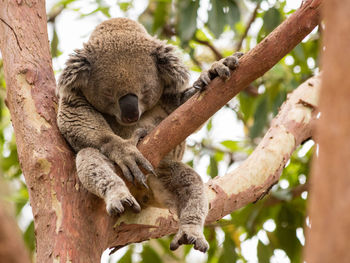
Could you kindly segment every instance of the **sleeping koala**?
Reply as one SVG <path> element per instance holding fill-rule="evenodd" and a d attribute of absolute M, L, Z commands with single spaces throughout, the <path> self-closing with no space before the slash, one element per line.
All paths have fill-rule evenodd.
<path fill-rule="evenodd" d="M 147 34 L 146 30 L 137 22 L 124 18 L 114 18 L 106 21 L 96 27 L 89 40 L 82 49 L 77 50 L 69 58 L 59 80 L 59 94 L 58 127 L 63 135 L 77 154 L 76 163 L 78 176 L 85 189 L 105 200 L 107 212 L 111 215 L 118 215 L 128 207 L 138 213 L 141 208 L 138 202 L 130 192 L 122 178 L 117 176 L 115 165 L 118 165 L 127 181 L 147 187 L 146 178 L 140 167 L 147 173 L 156 175 L 156 179 L 170 195 L 175 203 L 180 225 L 177 233 L 171 243 L 170 247 L 173 251 L 182 244 L 194 244 L 195 249 L 205 252 L 208 248 L 208 244 L 203 234 L 203 226 L 208 210 L 208 203 L 201 178 L 195 171 L 181 162 L 184 149 L 184 142 L 167 155 L 155 171 L 151 165 L 136 148 L 138 141 L 196 92 L 205 87 L 216 75 L 226 80 L 238 64 L 238 56 L 231 56 L 213 64 L 210 70 L 203 72 L 192 88 L 187 88 L 188 78 L 188 71 L 175 52 L 174 47 Z"/>

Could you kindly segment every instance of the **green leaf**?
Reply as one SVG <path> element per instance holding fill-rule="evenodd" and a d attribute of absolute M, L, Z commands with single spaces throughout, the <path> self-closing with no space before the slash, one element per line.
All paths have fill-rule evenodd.
<path fill-rule="evenodd" d="M 216 177 L 218 174 L 218 164 L 214 157 L 212 155 L 210 158 L 210 163 L 208 167 L 208 171 L 207 172 L 211 177 L 212 178 Z"/>
<path fill-rule="evenodd" d="M 163 249 L 164 254 L 165 253 L 177 261 L 178 261 L 181 259 L 173 253 L 169 248 L 170 248 L 171 239 L 168 237 L 162 237 L 164 238 L 157 239 L 157 241 Z"/>
<path fill-rule="evenodd" d="M 141 258 L 142 258 L 141 262 L 144 263 L 162 263 L 162 260 L 153 248 L 148 245 L 144 245 L 143 248 L 143 250 L 141 254 Z"/>
<path fill-rule="evenodd" d="M 58 48 L 59 39 L 58 38 L 57 32 L 54 26 L 53 31 L 53 37 L 51 43 L 51 54 L 52 58 L 58 57 L 61 53 Z"/>
<path fill-rule="evenodd" d="M 236 262 L 236 261 L 238 258 L 237 254 L 235 250 L 236 246 L 230 235 L 226 231 L 225 236 L 225 240 L 223 244 L 223 249 L 222 253 L 219 258 L 218 263 L 229 263 Z"/>
<path fill-rule="evenodd" d="M 208 122 L 206 127 L 208 132 L 211 131 L 212 127 L 212 120 L 211 118 Z"/>
<path fill-rule="evenodd" d="M 118 263 L 132 263 L 132 252 L 133 254 L 132 248 L 129 248 L 123 256 L 119 259 Z"/>
<path fill-rule="evenodd" d="M 186 0 L 180 0 L 178 1 L 177 2 L 178 11 L 177 20 L 177 31 L 180 38 L 183 42 L 188 42 L 193 36 L 197 28 L 197 11 L 199 7 L 199 0 L 190 1 Z"/>
<path fill-rule="evenodd" d="M 224 8 L 223 3 L 224 1 L 211 0 L 210 2 L 211 4 L 211 8 L 209 12 L 208 13 L 208 21 L 207 23 L 208 27 L 216 37 L 219 37 L 223 31 L 224 26 L 226 22 L 225 15 L 223 9 Z"/>
<path fill-rule="evenodd" d="M 240 11 L 237 4 L 234 0 L 227 0 L 227 3 L 228 11 L 226 16 L 227 20 L 227 24 L 229 24 L 233 29 L 234 24 L 236 24 L 240 19 Z"/>
<path fill-rule="evenodd" d="M 207 251 L 208 257 L 207 262 L 216 262 L 217 258 L 215 256 L 218 249 L 217 239 L 216 237 L 216 233 L 214 228 L 207 227 L 204 229 L 204 233 L 207 240 L 209 244 L 209 248 L 208 253 Z"/>
<path fill-rule="evenodd" d="M 171 7 L 171 2 L 169 1 L 160 1 L 156 3 L 158 4 L 157 5 L 155 10 L 154 17 L 152 31 L 154 33 L 156 33 L 158 29 L 163 28 L 166 23 L 166 19 L 168 15 L 168 13 Z"/>
<path fill-rule="evenodd" d="M 243 116 L 243 120 L 245 123 L 253 116 L 258 100 L 255 98 L 251 96 L 250 96 L 244 92 L 240 92 L 238 95 L 238 97 L 240 105 L 240 112 Z"/>
<path fill-rule="evenodd" d="M 303 48 L 302 43 L 300 43 L 293 49 L 292 54 L 294 54 L 294 58 L 298 58 L 296 59 L 300 62 L 301 61 L 305 61 L 305 56 Z"/>
<path fill-rule="evenodd" d="M 281 21 L 281 16 L 279 10 L 274 7 L 272 7 L 265 13 L 263 19 L 264 21 L 263 26 L 266 31 L 267 34 L 274 30 L 280 23 Z"/>
<path fill-rule="evenodd" d="M 118 2 L 118 5 L 120 9 L 124 12 L 128 11 L 132 6 L 132 2 Z"/>
<path fill-rule="evenodd" d="M 219 0 L 221 1 L 214 0 L 210 0 L 211 8 L 208 14 L 208 20 L 207 24 L 208 28 L 212 31 L 215 37 L 219 37 L 224 30 L 224 26 L 228 24 L 232 28 L 235 23 L 239 21 L 240 17 L 240 12 L 235 0 Z"/>
<path fill-rule="evenodd" d="M 271 256 L 273 255 L 274 251 L 272 247 L 268 245 L 268 246 L 265 245 L 259 240 L 257 248 L 257 252 L 258 258 L 259 263 L 269 263 L 270 261 Z"/>
<path fill-rule="evenodd" d="M 304 218 L 294 207 L 287 203 L 281 207 L 280 212 L 276 218 L 276 228 L 274 232 L 278 242 L 276 246 L 284 250 L 292 262 L 300 262 L 301 252 L 301 245 L 298 238 L 296 236 L 296 229 L 302 226 L 304 220 L 299 220 Z"/>
<path fill-rule="evenodd" d="M 253 139 L 259 136 L 262 132 L 267 122 L 268 106 L 267 96 L 263 96 L 257 106 L 256 110 L 254 114 L 254 123 L 250 130 L 250 132 L 249 136 Z"/>
<path fill-rule="evenodd" d="M 228 140 L 224 140 L 226 141 L 222 141 L 221 144 L 232 151 L 233 152 L 237 151 L 241 148 L 238 146 L 238 142 L 236 141 Z"/>
<path fill-rule="evenodd" d="M 34 223 L 32 220 L 31 222 L 28 226 L 24 233 L 23 237 L 26 245 L 31 252 L 33 252 L 35 248 L 35 240 L 34 227 Z"/>

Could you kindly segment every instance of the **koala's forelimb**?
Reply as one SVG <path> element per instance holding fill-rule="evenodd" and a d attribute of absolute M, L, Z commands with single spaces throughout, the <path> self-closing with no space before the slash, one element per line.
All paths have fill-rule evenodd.
<path fill-rule="evenodd" d="M 93 147 L 99 150 L 111 160 L 112 160 L 119 166 L 127 180 L 131 182 L 136 181 L 146 186 L 146 179 L 138 165 L 139 163 L 146 171 L 154 174 L 153 167 L 136 148 L 136 144 L 139 138 L 132 137 L 131 140 L 126 140 L 115 134 L 103 116 L 88 103 L 85 98 L 76 94 L 72 94 L 67 98 L 61 98 L 58 116 L 58 125 L 61 132 L 65 137 L 76 152 L 87 147 Z M 122 159 L 126 155 L 131 156 L 126 160 Z"/>
<path fill-rule="evenodd" d="M 138 23 L 128 19 L 121 18 L 107 20 L 97 27 L 83 48 L 75 51 L 68 60 L 59 80 L 59 92 L 58 127 L 71 146 L 77 153 L 76 163 L 79 179 L 86 189 L 105 200 L 107 212 L 111 215 L 118 215 L 128 207 L 137 212 L 141 209 L 139 204 L 143 199 L 136 200 L 123 181 L 117 174 L 115 164 L 119 167 L 125 179 L 147 187 L 145 173 L 155 173 L 152 166 L 136 147 L 138 141 L 154 128 L 174 110 L 194 94 L 198 88 L 203 89 L 216 75 L 225 80 L 230 74 L 230 70 L 237 68 L 238 58 L 232 56 L 215 63 L 208 71 L 204 71 L 194 87 L 187 88 L 188 80 L 188 71 L 176 53 L 174 47 L 148 35 L 145 29 Z M 204 252 L 209 248 L 203 234 L 203 226 L 208 210 L 208 204 L 205 194 L 202 180 L 193 169 L 180 162 L 184 152 L 184 144 L 180 144 L 158 166 L 156 182 L 162 184 L 166 199 L 171 195 L 171 200 L 158 200 L 163 198 L 162 193 L 157 193 L 160 197 L 156 201 L 163 204 L 174 201 L 180 221 L 179 230 L 171 244 L 171 249 L 175 249 L 182 244 L 194 244 L 194 248 Z"/>
<path fill-rule="evenodd" d="M 141 208 L 137 201 L 131 194 L 124 182 L 120 177 L 116 176 L 116 172 L 114 164 L 104 155 L 94 148 L 85 148 L 79 151 L 76 157 L 76 162 L 78 177 L 85 188 L 96 195 L 105 200 L 107 212 L 111 215 L 118 215 L 124 212 L 124 207 L 127 206 L 131 208 L 135 212 L 140 212 Z"/>

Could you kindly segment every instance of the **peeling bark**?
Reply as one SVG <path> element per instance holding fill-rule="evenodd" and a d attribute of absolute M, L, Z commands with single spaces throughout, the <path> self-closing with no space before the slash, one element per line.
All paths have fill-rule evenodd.
<path fill-rule="evenodd" d="M 206 185 L 206 191 L 210 205 L 210 210 L 205 223 L 211 223 L 221 218 L 235 210 L 262 198 L 278 180 L 284 166 L 297 146 L 303 141 L 311 136 L 317 112 L 317 105 L 320 82 L 320 76 L 316 76 L 308 80 L 299 86 L 293 93 L 289 94 L 287 101 L 283 104 L 279 113 L 273 120 L 270 128 L 262 140 L 252 154 L 236 169 L 232 172 L 222 177 L 218 177 L 210 181 Z M 171 214 L 168 209 L 150 207 L 142 210 L 140 214 L 136 215 L 125 214 L 118 219 L 115 225 L 117 234 L 112 244 L 116 247 L 120 247 L 124 245 L 125 240 L 128 239 L 128 243 L 139 242 L 151 238 L 157 238 L 175 232 L 177 228 L 177 220 L 176 215 Z M 132 228 L 137 226 L 137 232 Z"/>
<path fill-rule="evenodd" d="M 47 35 L 45 5 L 44 0 L 0 1 L 0 47 L 4 61 L 5 77 L 8 89 L 7 102 L 11 115 L 16 137 L 20 162 L 27 184 L 34 216 L 37 246 L 37 262 L 98 262 L 103 251 L 110 246 L 123 246 L 129 243 L 162 236 L 174 232 L 177 226 L 176 217 L 166 209 L 151 207 L 142 211 L 140 216 L 125 214 L 115 225 L 115 220 L 107 215 L 103 201 L 84 190 L 78 181 L 75 170 L 74 155 L 58 131 L 56 124 L 57 99 L 55 95 L 55 81 L 52 68 Z M 165 120 L 140 146 L 141 152 L 156 166 L 161 158 L 172 148 L 194 131 L 224 104 L 256 78 L 260 76 L 275 64 L 306 36 L 318 24 L 320 0 L 306 0 L 301 8 L 297 11 L 255 48 L 243 57 L 239 68 L 232 76 L 230 80 L 224 83 L 215 79 L 206 91 L 194 97 Z M 265 177 L 256 174 L 257 169 L 246 162 L 243 170 L 212 181 L 207 189 L 211 207 L 208 222 L 218 219 L 242 205 L 255 200 L 262 194 L 276 181 L 280 171 L 291 152 L 302 139 L 302 131 L 309 131 L 310 108 L 299 102 L 296 108 L 291 107 L 293 119 L 286 113 L 279 116 L 290 120 L 285 123 L 276 122 L 270 132 L 271 139 L 266 137 L 255 155 L 251 156 L 262 163 L 259 169 L 266 172 Z M 274 143 L 285 143 L 287 147 L 283 153 Z M 261 159 L 260 153 L 270 157 L 267 161 Z M 306 98 L 304 99 L 311 105 L 315 105 Z"/>

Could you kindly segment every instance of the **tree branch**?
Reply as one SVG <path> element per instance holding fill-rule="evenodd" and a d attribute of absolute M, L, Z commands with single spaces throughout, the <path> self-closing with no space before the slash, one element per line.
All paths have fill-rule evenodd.
<path fill-rule="evenodd" d="M 5 77 L 8 89 L 7 98 L 16 137 L 18 154 L 29 191 L 31 205 L 33 210 L 37 249 L 37 262 L 70 261 L 82 259 L 86 262 L 98 262 L 103 251 L 109 246 L 121 246 L 133 242 L 161 236 L 175 231 L 177 224 L 174 217 L 167 209 L 149 208 L 142 211 L 142 217 L 128 214 L 118 220 L 125 222 L 112 231 L 115 220 L 107 215 L 103 201 L 83 189 L 76 175 L 74 156 L 57 129 L 56 120 L 57 99 L 55 95 L 55 81 L 53 73 L 47 35 L 47 23 L 44 0 L 26 1 L 17 0 L 0 2 L 0 18 L 10 24 L 12 29 L 0 22 L 0 47 L 4 62 Z M 309 0 L 263 41 L 241 59 L 240 67 L 232 75 L 229 81 L 224 83 L 215 79 L 205 92 L 196 95 L 164 121 L 141 143 L 140 150 L 156 168 L 162 157 L 193 132 L 237 93 L 275 64 L 303 39 L 318 24 L 320 0 Z M 246 202 L 255 201 L 277 178 L 268 167 L 280 166 L 284 156 L 272 154 L 273 165 L 251 168 L 250 173 L 244 176 L 237 171 L 233 174 L 213 180 L 206 190 L 211 201 L 211 210 L 207 222 L 215 220 Z M 300 131 L 291 124 L 304 126 L 298 119 L 289 123 L 288 134 L 283 130 L 269 141 L 288 144 L 284 149 L 289 152 L 300 142 L 293 132 Z M 259 169 L 271 176 L 266 178 L 260 177 L 255 180 L 253 171 Z M 272 144 L 267 144 L 266 149 L 273 150 Z M 304 112 L 305 105 L 300 104 L 300 111 Z M 281 142 L 279 136 L 283 137 L 288 142 Z M 13 32 L 21 46 L 20 50 Z M 234 197 L 247 198 L 241 201 Z M 137 219 L 138 225 L 132 224 Z M 294 111 L 296 117 L 301 116 Z"/>
<path fill-rule="evenodd" d="M 195 95 L 183 105 L 176 110 L 146 137 L 139 145 L 139 149 L 148 160 L 156 167 L 162 158 L 191 134 L 239 92 L 245 88 L 253 81 L 262 75 L 272 67 L 298 44 L 305 36 L 309 34 L 318 23 L 320 14 L 319 13 L 320 0 L 307 0 L 300 8 L 270 34 L 260 43 L 241 58 L 239 67 L 232 73 L 231 77 L 228 81 L 224 82 L 219 79 L 214 79 L 204 92 Z M 154 149 L 160 149 L 155 152 Z"/>
<path fill-rule="evenodd" d="M 210 210 L 205 223 L 211 223 L 221 218 L 235 210 L 255 201 L 260 200 L 278 180 L 286 162 L 287 162 L 297 146 L 303 141 L 311 136 L 317 112 L 316 108 L 320 84 L 320 77 L 316 76 L 308 80 L 299 86 L 294 92 L 289 95 L 287 100 L 283 105 L 279 113 L 271 123 L 271 127 L 252 154 L 235 170 L 222 177 L 217 177 L 206 184 L 206 192 L 209 199 Z M 124 241 L 129 240 L 129 243 L 139 242 L 151 238 L 157 238 L 175 232 L 177 228 L 177 217 L 167 209 L 149 207 L 144 209 L 137 216 L 130 214 L 124 214 L 116 221 L 116 238 L 112 244 L 117 248 L 125 245 Z"/>
<path fill-rule="evenodd" d="M 199 38 L 195 37 L 194 40 L 199 43 L 206 46 L 212 51 L 215 56 L 216 60 L 219 60 L 223 58 L 222 54 L 221 54 L 213 44 L 208 41 L 197 39 Z"/>

